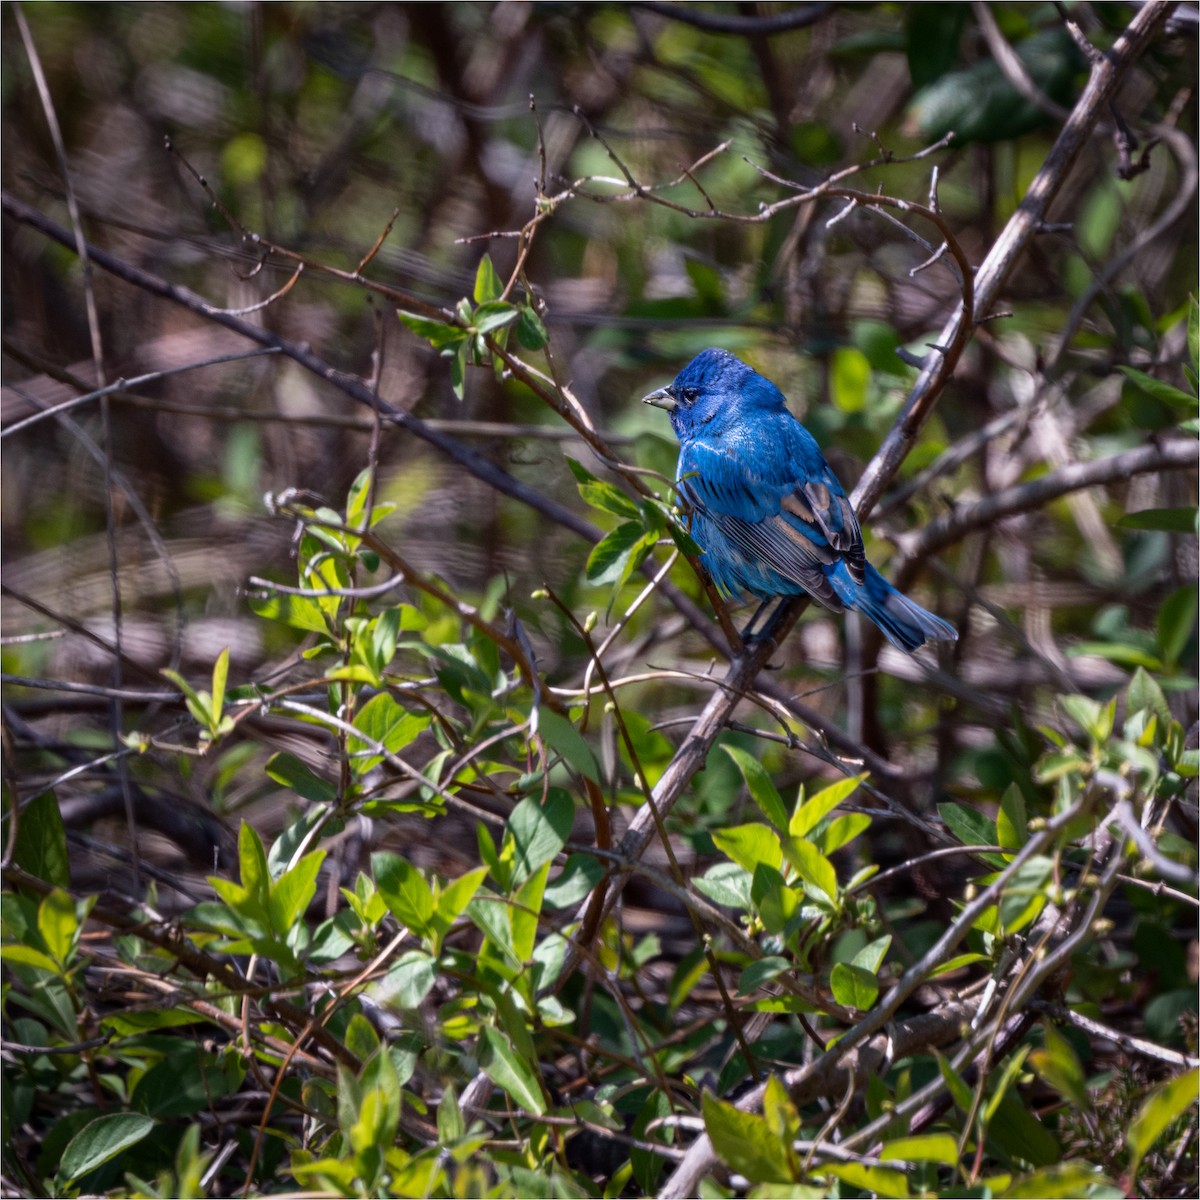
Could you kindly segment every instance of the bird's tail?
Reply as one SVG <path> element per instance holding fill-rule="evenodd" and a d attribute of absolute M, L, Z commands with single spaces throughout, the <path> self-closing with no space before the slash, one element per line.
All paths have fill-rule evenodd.
<path fill-rule="evenodd" d="M 893 645 L 910 654 L 928 641 L 943 640 L 956 641 L 958 636 L 954 626 L 926 610 L 898 591 L 868 563 L 863 584 L 859 584 L 852 579 L 842 563 L 828 578 L 846 607 L 859 611 L 876 625 Z"/>

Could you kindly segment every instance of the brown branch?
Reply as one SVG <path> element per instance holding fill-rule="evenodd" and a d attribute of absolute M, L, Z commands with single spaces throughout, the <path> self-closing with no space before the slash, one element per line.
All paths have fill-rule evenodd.
<path fill-rule="evenodd" d="M 937 518 L 920 531 L 899 539 L 905 558 L 910 561 L 930 555 L 977 529 L 991 526 L 1001 519 L 1038 508 L 1061 496 L 1084 488 L 1111 483 L 1149 472 L 1194 468 L 1198 465 L 1197 447 L 1194 441 L 1174 440 L 1161 445 L 1147 445 L 1094 461 L 1070 464 L 1030 482 L 1015 485 Z"/>

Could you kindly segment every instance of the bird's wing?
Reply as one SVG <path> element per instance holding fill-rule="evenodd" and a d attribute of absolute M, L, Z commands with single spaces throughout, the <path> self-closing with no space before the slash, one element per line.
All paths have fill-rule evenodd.
<path fill-rule="evenodd" d="M 758 432 L 752 447 L 736 439 L 715 443 L 695 437 L 682 448 L 679 463 L 679 487 L 686 500 L 719 528 L 744 553 L 763 561 L 834 607 L 839 607 L 822 569 L 843 560 L 852 578 L 861 583 L 866 570 L 861 531 L 852 507 L 812 437 L 792 418 Z"/>

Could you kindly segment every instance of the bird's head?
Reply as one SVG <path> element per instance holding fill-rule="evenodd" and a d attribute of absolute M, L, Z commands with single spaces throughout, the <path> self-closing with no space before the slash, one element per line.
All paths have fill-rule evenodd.
<path fill-rule="evenodd" d="M 677 436 L 684 437 L 715 421 L 718 427 L 726 421 L 739 416 L 751 416 L 755 410 L 766 411 L 783 409 L 786 401 L 777 387 L 726 350 L 708 349 L 698 355 L 682 369 L 672 383 L 645 396 L 642 402 L 668 410 Z"/>

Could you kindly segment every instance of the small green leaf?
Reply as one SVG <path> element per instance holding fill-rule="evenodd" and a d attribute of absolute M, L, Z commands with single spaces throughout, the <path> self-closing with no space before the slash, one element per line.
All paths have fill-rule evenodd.
<path fill-rule="evenodd" d="M 794 969 L 794 965 L 787 959 L 780 956 L 769 956 L 752 963 L 743 970 L 739 978 L 737 993 L 739 997 L 749 995 L 768 982 L 783 973 Z M 706 969 L 707 961 L 703 959 L 701 966 Z"/>
<path fill-rule="evenodd" d="M 1136 530 L 1154 530 L 1192 534 L 1197 533 L 1197 524 L 1200 519 L 1200 509 L 1193 507 L 1185 508 L 1159 508 L 1145 509 L 1126 514 L 1116 522 L 1117 527 Z"/>
<path fill-rule="evenodd" d="M 519 885 L 541 866 L 555 857 L 563 847 L 571 832 L 574 818 L 574 806 L 570 795 L 563 788 L 550 788 L 544 807 L 538 797 L 530 796 L 519 803 L 510 816 L 505 834 L 505 843 L 512 846 L 513 882 Z"/>
<path fill-rule="evenodd" d="M 859 1189 L 874 1193 L 881 1197 L 907 1198 L 911 1194 L 908 1188 L 904 1172 L 890 1168 L 871 1166 L 858 1163 L 827 1163 L 822 1165 L 822 1171 Z"/>
<path fill-rule="evenodd" d="M 835 406 L 847 414 L 861 412 L 865 407 L 872 373 L 870 364 L 863 352 L 857 348 L 844 346 L 835 350 L 831 362 L 829 380 L 831 397 Z"/>
<path fill-rule="evenodd" d="M 1196 406 L 1196 398 L 1181 389 L 1128 366 L 1118 368 L 1145 394 L 1169 406 L 1194 413 Z"/>
<path fill-rule="evenodd" d="M 1158 621 L 1158 646 L 1164 662 L 1169 667 L 1176 663 L 1188 642 L 1195 633 L 1200 596 L 1195 586 L 1187 585 L 1176 591 L 1164 601 L 1160 609 Z"/>
<path fill-rule="evenodd" d="M 934 1133 L 902 1137 L 886 1142 L 880 1150 L 878 1157 L 885 1160 L 901 1160 L 917 1162 L 932 1161 L 954 1166 L 960 1160 L 956 1139 L 947 1133 Z"/>
<path fill-rule="evenodd" d="M 30 874 L 48 883 L 64 888 L 70 886 L 70 873 L 65 828 L 54 792 L 48 790 L 37 795 L 21 809 L 13 858 L 16 864 Z M 6 828 L 6 832 L 11 829 L 11 822 Z"/>
<path fill-rule="evenodd" d="M 402 954 L 373 991 L 377 1001 L 405 1011 L 414 1011 L 418 1009 L 436 982 L 436 962 L 429 954 L 419 950 L 411 950 Z"/>
<path fill-rule="evenodd" d="M 1016 850 L 1021 848 L 1028 838 L 1028 829 L 1024 796 L 1016 784 L 1010 784 L 1002 797 L 996 824 L 998 843 L 1008 849 Z"/>
<path fill-rule="evenodd" d="M 1042 1168 L 1011 1182 L 1007 1188 L 997 1194 L 1004 1200 L 1070 1200 L 1082 1196 L 1111 1194 L 1099 1189 L 1112 1186 L 1100 1170 L 1092 1163 L 1082 1160 L 1070 1160 Z"/>
<path fill-rule="evenodd" d="M 286 752 L 276 753 L 267 763 L 265 769 L 269 777 L 294 792 L 299 796 L 316 804 L 329 804 L 335 800 L 338 791 L 334 785 L 318 776 L 293 754 Z"/>
<path fill-rule="evenodd" d="M 595 479 L 577 484 L 580 496 L 592 507 L 602 511 L 606 511 L 625 519 L 640 520 L 642 515 L 638 505 L 613 484 Z"/>
<path fill-rule="evenodd" d="M 445 322 L 431 319 L 401 310 L 396 313 L 399 319 L 413 332 L 430 343 L 436 350 L 459 343 L 467 336 L 463 329 Z"/>
<path fill-rule="evenodd" d="M 513 305 L 500 301 L 492 301 L 483 304 L 476 310 L 474 320 L 477 331 L 481 334 L 491 333 L 510 324 L 518 318 L 518 311 Z"/>
<path fill-rule="evenodd" d="M 1084 1070 L 1071 1044 L 1050 1024 L 1043 1026 L 1044 1045 L 1042 1049 L 1034 1049 L 1029 1056 L 1029 1062 L 1036 1072 L 1078 1110 L 1091 1111 L 1093 1106 L 1087 1090 Z"/>
<path fill-rule="evenodd" d="M 804 881 L 806 890 L 811 897 L 819 903 L 824 902 L 835 908 L 838 900 L 838 892 L 836 871 L 829 859 L 824 856 L 812 842 L 788 836 L 782 840 L 782 848 L 785 855 Z"/>
<path fill-rule="evenodd" d="M 69 1182 L 95 1169 L 144 1139 L 157 1124 L 152 1118 L 141 1113 L 117 1112 L 102 1115 L 90 1122 L 73 1137 L 66 1147 L 59 1162 L 57 1177 L 60 1181 Z"/>
<path fill-rule="evenodd" d="M 1135 1178 L 1142 1159 L 1169 1125 L 1192 1105 L 1197 1103 L 1200 1086 L 1200 1069 L 1194 1068 L 1155 1088 L 1141 1104 L 1128 1130 L 1126 1141 L 1129 1150 L 1131 1175 Z"/>
<path fill-rule="evenodd" d="M 383 761 L 383 755 L 369 753 L 378 744 L 395 754 L 407 747 L 429 726 L 430 720 L 428 716 L 409 713 L 387 692 L 381 692 L 370 699 L 355 717 L 353 724 L 362 734 L 364 738 L 349 737 L 347 744 L 352 773 L 361 776 Z"/>
<path fill-rule="evenodd" d="M 717 848 L 740 867 L 752 874 L 759 862 L 778 869 L 782 866 L 783 854 L 779 836 L 765 825 L 754 823 L 729 828 L 724 830 L 714 830 L 712 834 L 713 841 Z"/>
<path fill-rule="evenodd" d="M 786 806 L 765 768 L 755 756 L 738 746 L 729 744 L 722 744 L 722 748 L 733 761 L 740 771 L 752 798 L 770 822 L 781 832 L 788 828 L 788 816 Z"/>
<path fill-rule="evenodd" d="M 372 869 L 376 886 L 394 916 L 407 928 L 420 937 L 428 933 L 434 909 L 432 890 L 420 870 L 399 856 L 388 852 L 378 852 L 372 856 Z"/>
<path fill-rule="evenodd" d="M 538 729 L 549 746 L 556 751 L 578 772 L 594 782 L 600 783 L 599 769 L 592 750 L 576 726 L 564 717 L 545 707 L 539 713 Z"/>
<path fill-rule="evenodd" d="M 325 634 L 329 633 L 329 625 L 319 605 L 311 598 L 286 594 L 278 594 L 261 597 L 249 596 L 248 603 L 255 615 L 304 631 Z"/>
<path fill-rule="evenodd" d="M 530 1064 L 517 1055 L 505 1035 L 491 1026 L 484 1026 L 481 1031 L 480 1058 L 482 1068 L 489 1078 L 509 1095 L 518 1107 L 536 1115 L 543 1115 L 547 1109 L 536 1071 Z"/>
<path fill-rule="evenodd" d="M 953 802 L 945 802 L 938 805 L 938 813 L 947 828 L 963 844 L 969 846 L 998 844 L 998 836 L 994 822 L 983 814 L 972 808 Z M 984 855 L 985 860 L 995 865 L 1002 866 L 1005 861 L 998 855 Z"/>
<path fill-rule="evenodd" d="M 868 776 L 867 772 L 840 780 L 818 792 L 808 800 L 798 804 L 796 810 L 792 816 L 787 831 L 794 837 L 805 837 L 829 813 L 849 797 Z"/>
<path fill-rule="evenodd" d="M 861 967 L 846 963 L 836 963 L 832 969 L 830 977 L 830 984 L 834 997 L 838 1003 L 846 1007 L 866 1011 L 872 1007 L 878 997 L 879 989 L 878 980 L 872 972 Z"/>
<path fill-rule="evenodd" d="M 765 929 L 770 933 L 778 935 L 784 932 L 798 907 L 800 899 L 796 891 L 790 888 L 779 870 L 765 863 L 757 863 L 752 871 L 751 899 Z"/>
<path fill-rule="evenodd" d="M 485 253 L 481 259 L 478 266 L 474 284 L 473 296 L 476 303 L 481 304 L 496 300 L 503 293 L 503 284 L 496 271 L 489 255 Z"/>
<path fill-rule="evenodd" d="M 874 975 L 877 974 L 890 948 L 892 940 L 891 935 L 883 935 L 864 946 L 853 956 L 852 964 L 862 968 Z"/>
<path fill-rule="evenodd" d="M 789 1144 L 772 1132 L 764 1117 L 740 1109 L 719 1099 L 706 1090 L 702 1096 L 702 1112 L 706 1131 L 718 1156 L 732 1170 L 743 1175 L 753 1183 L 793 1183 L 798 1173 Z"/>
<path fill-rule="evenodd" d="M 305 855 L 271 887 L 269 910 L 273 928 L 280 936 L 285 936 L 303 915 L 316 893 L 317 877 L 326 853 L 322 848 Z"/>
<path fill-rule="evenodd" d="M 657 534 L 647 533 L 641 523 L 629 521 L 619 525 L 605 536 L 590 552 L 586 566 L 586 578 L 593 586 L 626 581 L 653 548 L 657 540 Z"/>
<path fill-rule="evenodd" d="M 541 349 L 547 345 L 549 340 L 548 333 L 545 326 L 537 312 L 530 305 L 526 304 L 520 307 L 517 328 L 517 336 L 520 343 L 524 348 L 534 351 Z"/>

